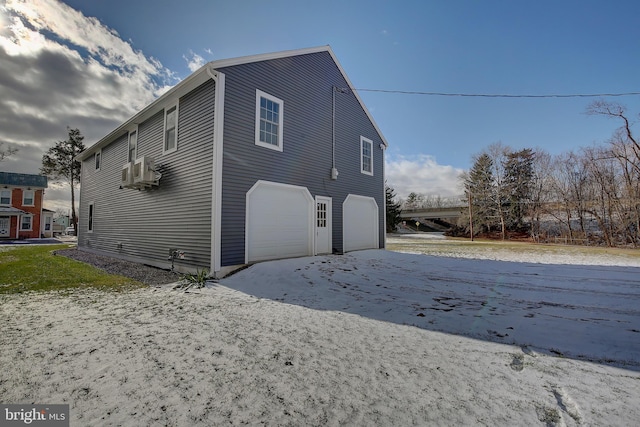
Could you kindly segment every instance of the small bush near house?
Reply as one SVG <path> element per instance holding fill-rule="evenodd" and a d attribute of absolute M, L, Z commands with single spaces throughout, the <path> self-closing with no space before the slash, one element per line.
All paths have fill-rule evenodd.
<path fill-rule="evenodd" d="M 187 290 L 193 288 L 201 288 L 205 286 L 206 282 L 209 277 L 209 271 L 204 269 L 199 271 L 199 268 L 195 274 L 186 274 L 182 276 L 182 279 L 179 284 L 174 287 L 174 289 L 180 289 Z"/>

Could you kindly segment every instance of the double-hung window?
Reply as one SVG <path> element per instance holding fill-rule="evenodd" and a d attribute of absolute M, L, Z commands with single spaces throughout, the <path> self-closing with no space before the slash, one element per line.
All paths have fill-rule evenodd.
<path fill-rule="evenodd" d="M 34 190 L 23 190 L 23 201 L 22 205 L 25 206 L 34 206 Z"/>
<path fill-rule="evenodd" d="M 130 131 L 128 137 L 128 162 L 133 162 L 136 160 L 137 156 L 137 129 Z"/>
<path fill-rule="evenodd" d="M 255 131 L 255 144 L 264 147 L 279 151 L 283 151 L 283 101 L 273 96 L 256 89 L 256 108 Z"/>
<path fill-rule="evenodd" d="M 32 225 L 33 217 L 30 215 L 23 215 L 21 220 L 21 224 L 20 229 L 24 231 L 31 231 L 32 229 Z"/>
<path fill-rule="evenodd" d="M 163 154 L 173 152 L 177 150 L 178 122 L 178 105 L 177 104 L 165 109 L 164 126 L 164 135 Z"/>
<path fill-rule="evenodd" d="M 12 190 L 8 189 L 3 189 L 1 190 L 0 191 L 0 205 L 11 205 L 11 196 Z"/>
<path fill-rule="evenodd" d="M 361 166 L 361 173 L 369 175 L 373 175 L 373 142 L 369 139 L 362 136 L 360 138 Z"/>

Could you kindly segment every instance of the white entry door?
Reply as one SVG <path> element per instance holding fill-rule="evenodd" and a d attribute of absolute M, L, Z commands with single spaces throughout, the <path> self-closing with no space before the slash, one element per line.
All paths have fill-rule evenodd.
<path fill-rule="evenodd" d="M 331 197 L 316 196 L 316 254 L 330 254 L 332 251 L 332 201 Z"/>
<path fill-rule="evenodd" d="M 10 217 L 0 217 L 0 237 L 9 237 L 10 233 Z"/>

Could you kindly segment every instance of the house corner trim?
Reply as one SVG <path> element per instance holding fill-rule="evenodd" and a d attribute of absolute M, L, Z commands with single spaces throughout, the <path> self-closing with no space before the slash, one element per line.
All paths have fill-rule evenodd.
<path fill-rule="evenodd" d="M 223 155 L 224 121 L 225 75 L 211 68 L 207 68 L 207 72 L 214 81 L 216 85 L 215 89 L 214 114 L 213 153 L 212 170 L 212 210 L 211 233 L 211 260 L 210 273 L 215 276 L 222 269 L 221 264 L 221 228 L 222 206 L 222 175 Z"/>

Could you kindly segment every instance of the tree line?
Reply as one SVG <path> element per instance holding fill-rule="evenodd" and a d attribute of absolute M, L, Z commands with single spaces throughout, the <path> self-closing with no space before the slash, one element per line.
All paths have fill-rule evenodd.
<path fill-rule="evenodd" d="M 611 246 L 638 246 L 640 242 L 640 145 L 632 130 L 632 124 L 625 108 L 618 104 L 598 100 L 588 107 L 587 114 L 600 115 L 616 119 L 621 125 L 605 144 L 582 148 L 555 156 L 539 149 L 527 148 L 515 151 L 511 147 L 499 143 L 493 144 L 475 156 L 470 170 L 462 174 L 460 182 L 463 189 L 465 208 L 457 232 L 471 237 L 485 233 L 498 233 L 504 240 L 512 233 L 526 233 L 536 241 L 553 241 L 559 238 L 569 243 L 600 244 Z"/>

